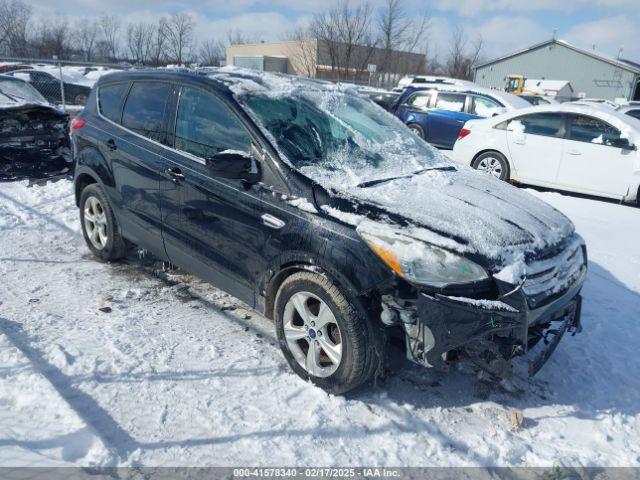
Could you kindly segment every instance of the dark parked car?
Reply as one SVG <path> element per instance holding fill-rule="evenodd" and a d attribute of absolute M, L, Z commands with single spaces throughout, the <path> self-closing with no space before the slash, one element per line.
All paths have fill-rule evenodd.
<path fill-rule="evenodd" d="M 135 244 L 202 277 L 274 319 L 279 344 L 293 371 L 334 394 L 349 391 L 382 373 L 388 332 L 402 333 L 410 360 L 427 367 L 467 358 L 496 375 L 509 375 L 510 358 L 525 353 L 542 339 L 545 346 L 530 366 L 534 374 L 548 357 L 565 331 L 579 329 L 581 287 L 586 274 L 586 248 L 569 220 L 552 207 L 521 190 L 453 163 L 415 136 L 392 115 L 357 94 L 326 82 L 234 69 L 200 72 L 134 72 L 109 74 L 100 79 L 81 115 L 74 120 L 71 131 L 76 158 L 75 191 L 84 236 L 90 250 L 101 260 L 115 260 L 125 255 L 128 244 Z"/>
<path fill-rule="evenodd" d="M 0 75 L 0 180 L 22 178 L 43 178 L 67 174 L 71 172 L 72 162 L 69 139 L 68 115 L 56 107 L 50 104 L 31 86 L 21 80 L 8 76 Z"/>
<path fill-rule="evenodd" d="M 375 103 L 383 108 L 389 112 L 400 96 L 400 92 L 392 92 L 380 90 L 360 90 L 359 92 L 360 94 L 369 98 Z"/>
<path fill-rule="evenodd" d="M 514 95 L 502 92 L 477 89 L 473 90 L 455 86 L 426 87 L 412 86 L 406 88 L 391 110 L 398 117 L 416 134 L 438 148 L 447 149 L 452 149 L 464 124 L 469 120 L 491 117 L 508 111 L 531 106 L 528 102 Z"/>
<path fill-rule="evenodd" d="M 56 103 L 62 103 L 62 91 L 59 79 L 47 72 L 31 69 L 33 70 L 20 70 L 9 72 L 8 75 L 27 81 L 46 98 L 49 102 Z M 64 93 L 66 103 L 77 105 L 85 105 L 91 89 L 90 87 L 67 82 L 63 82 Z"/>

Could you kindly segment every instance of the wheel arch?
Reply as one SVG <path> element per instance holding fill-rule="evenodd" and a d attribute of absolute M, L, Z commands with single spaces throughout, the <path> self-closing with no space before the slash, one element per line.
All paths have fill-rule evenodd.
<path fill-rule="evenodd" d="M 296 258 L 282 264 L 276 268 L 269 269 L 262 283 L 261 292 L 263 296 L 263 312 L 266 317 L 273 320 L 275 317 L 275 302 L 276 296 L 281 286 L 287 278 L 296 273 L 301 272 L 312 272 L 326 277 L 344 292 L 342 293 L 353 301 L 357 303 L 356 307 L 362 310 L 369 318 L 372 306 L 373 292 L 360 292 L 350 280 L 337 269 L 325 262 L 318 262 L 316 258 L 311 259 L 306 255 L 306 259 L 300 258 Z"/>
<path fill-rule="evenodd" d="M 80 195 L 83 189 L 88 185 L 95 183 L 103 185 L 105 183 L 113 185 L 113 178 L 107 166 L 107 162 L 98 149 L 92 146 L 87 146 L 78 152 L 75 171 L 74 182 L 74 189 L 76 205 L 79 206 Z"/>
<path fill-rule="evenodd" d="M 472 166 L 476 159 L 481 155 L 486 153 L 493 152 L 497 153 L 503 156 L 506 160 L 508 164 L 510 170 L 512 170 L 512 163 L 507 155 L 495 148 L 486 148 L 482 150 L 477 152 L 472 158 L 468 166 Z"/>
<path fill-rule="evenodd" d="M 485 148 L 475 154 L 468 165 L 472 167 L 477 158 L 483 154 L 487 153 L 494 152 L 503 156 L 506 162 L 509 175 L 508 182 L 516 182 L 518 181 L 516 177 L 517 171 L 514 167 L 514 163 L 507 154 L 497 148 Z"/>
<path fill-rule="evenodd" d="M 80 197 L 83 191 L 87 186 L 98 182 L 94 175 L 87 172 L 83 172 L 76 175 L 74 182 L 74 186 L 75 200 L 76 206 L 80 207 Z"/>

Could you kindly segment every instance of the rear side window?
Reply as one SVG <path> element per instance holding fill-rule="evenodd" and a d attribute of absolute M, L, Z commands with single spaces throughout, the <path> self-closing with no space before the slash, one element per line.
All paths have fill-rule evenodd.
<path fill-rule="evenodd" d="M 591 117 L 583 115 L 577 115 L 571 118 L 569 137 L 570 140 L 578 141 L 596 144 L 613 145 L 620 140 L 621 132 L 617 129 L 604 121 Z"/>
<path fill-rule="evenodd" d="M 563 137 L 564 127 L 564 119 L 562 114 L 550 112 L 546 112 L 522 116 L 509 121 L 507 129 L 518 133 L 554 137 Z"/>
<path fill-rule="evenodd" d="M 163 140 L 163 121 L 166 104 L 171 91 L 172 87 L 169 83 L 157 82 L 148 82 L 144 81 L 134 83 L 127 98 L 123 111 L 122 122 L 123 126 L 139 134 L 159 142 Z"/>
<path fill-rule="evenodd" d="M 122 101 L 127 91 L 129 84 L 127 83 L 118 83 L 120 84 L 107 85 L 99 88 L 99 109 L 101 114 L 113 122 L 120 123 L 120 114 Z"/>
<path fill-rule="evenodd" d="M 472 100 L 469 114 L 470 113 L 482 117 L 491 117 L 500 113 L 503 111 L 503 107 L 495 101 L 488 98 L 475 95 L 470 96 Z"/>
<path fill-rule="evenodd" d="M 466 96 L 461 94 L 438 93 L 435 107 L 436 109 L 454 112 L 463 112 Z"/>
<path fill-rule="evenodd" d="M 252 142 L 250 136 L 240 122 L 225 105 L 211 94 L 196 88 L 184 87 L 181 94 L 176 122 L 175 141 L 175 148 L 205 159 L 225 150 L 233 150 L 245 152 L 250 152 Z"/>

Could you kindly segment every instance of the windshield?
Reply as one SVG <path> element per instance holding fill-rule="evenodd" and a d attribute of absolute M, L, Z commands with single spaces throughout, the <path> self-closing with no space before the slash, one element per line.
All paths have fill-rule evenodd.
<path fill-rule="evenodd" d="M 18 99 L 41 103 L 46 103 L 46 99 L 36 90 L 31 86 L 21 81 L 2 79 L 0 82 L 0 92 L 13 98 Z"/>
<path fill-rule="evenodd" d="M 451 165 L 446 158 L 412 133 L 397 119 L 369 100 L 352 93 L 316 90 L 311 89 L 303 92 L 294 92 L 285 96 L 269 96 L 265 94 L 250 94 L 241 99 L 259 123 L 273 139 L 278 149 L 291 164 L 316 181 L 342 186 L 357 185 L 373 180 L 409 175 L 426 169 Z"/>

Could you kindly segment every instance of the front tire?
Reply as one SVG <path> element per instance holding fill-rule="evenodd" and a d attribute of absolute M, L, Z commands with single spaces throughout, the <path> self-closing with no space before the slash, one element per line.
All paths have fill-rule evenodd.
<path fill-rule="evenodd" d="M 426 139 L 426 135 L 424 130 L 420 125 L 414 124 L 407 124 L 408 128 L 416 135 L 424 140 Z"/>
<path fill-rule="evenodd" d="M 292 369 L 303 379 L 309 380 L 329 393 L 342 394 L 355 389 L 371 381 L 383 365 L 384 355 L 384 332 L 382 328 L 376 328 L 357 305 L 351 301 L 326 277 L 310 272 L 300 272 L 292 275 L 283 282 L 276 296 L 275 305 L 276 332 L 282 352 Z"/>
<path fill-rule="evenodd" d="M 475 158 L 472 164 L 472 167 L 477 170 L 490 175 L 501 180 L 508 182 L 510 179 L 510 170 L 508 162 L 505 156 L 499 152 L 495 151 L 491 151 L 489 152 L 485 152 Z"/>
<path fill-rule="evenodd" d="M 97 258 L 104 261 L 110 261 L 120 259 L 126 255 L 126 245 L 119 231 L 115 216 L 103 189 L 97 184 L 91 184 L 82 190 L 80 198 L 80 217 L 83 235 L 88 247 Z"/>

